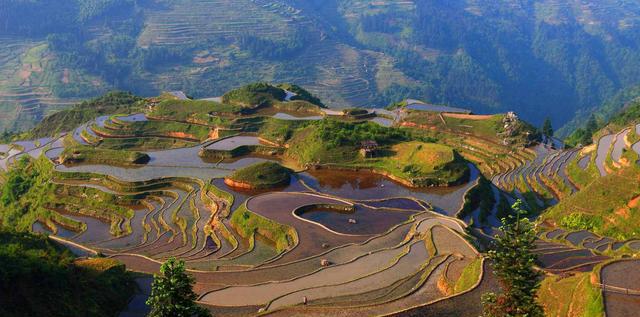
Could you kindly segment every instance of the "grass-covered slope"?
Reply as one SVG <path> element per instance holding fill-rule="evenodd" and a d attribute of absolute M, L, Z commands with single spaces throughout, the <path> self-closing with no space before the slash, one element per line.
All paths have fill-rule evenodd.
<path fill-rule="evenodd" d="M 223 95 L 222 100 L 225 103 L 238 105 L 249 108 L 273 103 L 277 101 L 282 101 L 286 96 L 286 92 L 281 88 L 265 83 L 253 83 L 228 92 Z"/>
<path fill-rule="evenodd" d="M 603 177 L 599 177 L 584 187 L 577 193 L 564 199 L 557 205 L 549 209 L 542 215 L 542 219 L 571 230 L 588 230 L 598 234 L 615 238 L 619 240 L 624 240 L 634 237 L 640 236 L 640 213 L 638 199 L 640 195 L 640 167 L 634 166 L 625 168 Z"/>
<path fill-rule="evenodd" d="M 288 168 L 284 167 L 277 163 L 273 162 L 260 162 L 237 170 L 225 178 L 225 183 L 233 187 L 241 187 L 251 189 L 264 189 L 277 187 L 287 185 L 290 180 L 292 171 Z"/>
<path fill-rule="evenodd" d="M 295 131 L 288 145 L 285 155 L 295 160 L 302 165 L 316 165 L 352 169 L 364 168 L 379 172 L 412 186 L 420 187 L 425 186 L 454 184 L 464 179 L 468 172 L 468 168 L 461 157 L 449 146 L 434 143 L 418 141 L 410 141 L 412 137 L 409 131 L 403 129 L 383 127 L 370 122 L 360 123 L 343 122 L 334 120 L 322 120 Z M 361 142 L 374 141 L 378 144 L 378 148 L 370 154 L 364 155 L 360 152 Z"/>
<path fill-rule="evenodd" d="M 43 236 L 37 236 L 29 233 L 9 231 L 0 231 L 0 294 L 0 315 L 8 317 L 21 316 L 114 316 L 126 306 L 135 289 L 132 277 L 125 271 L 125 267 L 114 260 L 101 258 L 76 261 L 69 251 L 55 244 Z"/>
<path fill-rule="evenodd" d="M 538 300 L 543 307 L 546 316 L 573 316 L 598 317 L 604 315 L 604 305 L 601 290 L 592 285 L 590 279 L 590 273 L 580 273 L 572 276 L 548 276 L 542 282 L 538 294 Z"/>
<path fill-rule="evenodd" d="M 69 131 L 79 125 L 90 121 L 99 116 L 104 115 L 120 113 L 129 113 L 136 110 L 139 105 L 136 103 L 142 99 L 129 93 L 121 92 L 110 92 L 98 98 L 75 105 L 69 109 L 57 112 L 43 119 L 33 130 L 28 133 L 30 137 L 38 137 L 51 136 L 59 132 Z"/>

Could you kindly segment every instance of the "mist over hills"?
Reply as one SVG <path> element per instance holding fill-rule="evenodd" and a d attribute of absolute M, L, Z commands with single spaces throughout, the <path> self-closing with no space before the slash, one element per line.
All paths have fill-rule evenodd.
<path fill-rule="evenodd" d="M 0 16 L 0 129 L 27 129 L 47 114 L 87 97 L 96 96 L 112 89 L 128 90 L 140 95 L 155 95 L 164 90 L 182 90 L 197 98 L 217 96 L 230 89 L 254 81 L 291 82 L 307 88 L 331 107 L 364 106 L 383 106 L 407 97 L 468 108 L 480 114 L 514 110 L 527 120 L 539 125 L 545 117 L 551 117 L 555 126 L 569 124 L 561 133 L 569 132 L 604 103 L 613 110 L 600 111 L 605 118 L 635 96 L 634 89 L 640 82 L 639 23 L 640 3 L 633 1 L 599 0 L 579 1 L 494 1 L 474 0 L 437 1 L 297 0 L 106 0 L 44 1 L 2 0 Z"/>

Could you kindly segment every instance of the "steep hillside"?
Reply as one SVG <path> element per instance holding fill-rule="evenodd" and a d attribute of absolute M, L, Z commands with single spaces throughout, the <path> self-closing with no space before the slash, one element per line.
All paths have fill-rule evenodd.
<path fill-rule="evenodd" d="M 0 129 L 27 129 L 50 112 L 65 106 L 77 99 L 95 96 L 109 89 L 121 89 L 141 95 L 156 95 L 161 91 L 182 90 L 197 98 L 218 96 L 232 88 L 254 81 L 292 82 L 304 86 L 333 108 L 366 105 L 384 106 L 388 103 L 410 97 L 437 103 L 457 104 L 481 113 L 515 111 L 536 125 L 549 115 L 558 128 L 579 114 L 582 118 L 622 90 L 639 84 L 638 22 L 640 5 L 634 2 L 538 0 L 523 3 L 511 0 L 493 1 L 426 1 L 316 0 L 186 0 L 22 1 L 4 0 L 0 20 L 0 74 L 5 74 L 0 82 Z"/>

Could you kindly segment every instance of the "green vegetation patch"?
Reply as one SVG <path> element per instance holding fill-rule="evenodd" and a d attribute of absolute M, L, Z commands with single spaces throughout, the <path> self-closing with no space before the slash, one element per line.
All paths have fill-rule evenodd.
<path fill-rule="evenodd" d="M 257 106 L 268 105 L 272 104 L 275 102 L 284 100 L 286 96 L 286 92 L 282 89 L 267 83 L 253 83 L 231 91 L 224 94 L 222 99 L 224 103 L 239 105 L 246 108 L 253 108 Z"/>
<path fill-rule="evenodd" d="M 126 306 L 135 289 L 132 277 L 122 264 L 110 259 L 92 259 L 75 261 L 71 253 L 44 237 L 24 232 L 14 232 L 0 231 L 0 266 L 2 270 L 0 281 L 0 316 L 114 316 Z"/>
<path fill-rule="evenodd" d="M 260 162 L 237 170 L 226 178 L 227 180 L 244 185 L 248 185 L 251 189 L 264 189 L 282 186 L 289 184 L 291 178 L 292 170 L 282 166 L 280 164 L 273 162 Z"/>
<path fill-rule="evenodd" d="M 179 121 L 199 122 L 212 124 L 217 123 L 221 119 L 214 117 L 218 115 L 231 115 L 240 113 L 242 107 L 226 103 L 219 103 L 214 101 L 200 100 L 188 100 L 166 99 L 153 106 L 152 110 L 148 112 L 148 115 L 155 118 L 160 118 Z"/>
<path fill-rule="evenodd" d="M 72 147 L 68 147 L 60 154 L 60 161 L 65 164 L 82 163 L 92 163 L 114 165 L 133 165 L 146 164 L 150 159 L 149 155 L 145 153 L 132 151 L 116 150 L 104 149 L 85 146 L 74 146 Z"/>
<path fill-rule="evenodd" d="M 277 85 L 277 87 L 291 92 L 297 94 L 291 98 L 291 101 L 305 101 L 314 105 L 324 108 L 325 106 L 318 97 L 315 96 L 305 89 L 299 86 L 294 84 L 285 83 Z"/>
<path fill-rule="evenodd" d="M 289 147 L 286 153 L 288 156 L 295 159 L 302 164 L 313 163 L 342 163 L 355 160 L 358 156 L 358 149 L 363 141 L 374 141 L 382 146 L 395 144 L 409 139 L 410 135 L 407 131 L 396 128 L 391 128 L 383 127 L 377 124 L 369 122 L 354 123 L 350 122 L 343 122 L 331 119 L 325 119 L 310 123 L 310 124 L 304 128 L 295 131 L 289 143 Z"/>
<path fill-rule="evenodd" d="M 590 281 L 590 273 L 579 273 L 572 276 L 547 276 L 542 282 L 538 294 L 538 301 L 544 308 L 546 316 L 574 316 L 599 317 L 604 315 L 604 307 L 603 298 L 600 290 L 592 285 Z"/>
<path fill-rule="evenodd" d="M 37 138 L 41 137 L 52 136 L 59 132 L 67 131 L 71 128 L 90 121 L 102 115 L 121 113 L 131 113 L 141 107 L 140 98 L 129 93 L 121 92 L 110 92 L 98 98 L 80 103 L 69 109 L 57 112 L 44 118 L 33 130 L 28 133 L 28 138 Z"/>
<path fill-rule="evenodd" d="M 590 183 L 573 195 L 562 200 L 556 205 L 543 214 L 541 220 L 546 220 L 571 230 L 588 230 L 600 235 L 607 236 L 620 240 L 624 240 L 640 235 L 640 216 L 637 199 L 640 195 L 640 168 L 634 165 L 603 177 L 598 178 Z"/>
<path fill-rule="evenodd" d="M 394 145 L 387 149 L 381 149 L 377 157 L 374 152 L 370 158 L 364 157 L 361 163 L 355 163 L 356 166 L 370 167 L 376 170 L 384 171 L 402 179 L 408 180 L 414 185 L 419 187 L 437 185 L 450 185 L 456 183 L 469 173 L 468 165 L 459 157 L 451 147 L 445 145 L 433 143 L 428 143 L 417 141 L 411 141 Z"/>
<path fill-rule="evenodd" d="M 483 262 L 482 258 L 476 258 L 464 268 L 459 278 L 456 282 L 454 288 L 454 293 L 458 293 L 466 291 L 472 288 L 479 280 L 482 273 L 483 268 L 482 266 Z"/>
<path fill-rule="evenodd" d="M 247 209 L 245 203 L 232 213 L 231 220 L 230 219 L 231 224 L 243 238 L 249 238 L 257 233 L 273 243 L 278 253 L 285 251 L 295 245 L 297 241 L 297 234 L 295 229 L 261 216 L 252 212 Z"/>
<path fill-rule="evenodd" d="M 116 129 L 102 128 L 94 125 L 92 128 L 98 135 L 103 135 L 109 137 L 124 137 L 128 138 L 137 137 L 165 137 L 181 139 L 192 141 L 202 141 L 207 139 L 211 130 L 209 127 L 200 125 L 173 121 L 159 121 L 152 120 L 148 121 L 139 121 L 126 125 L 121 126 Z"/>

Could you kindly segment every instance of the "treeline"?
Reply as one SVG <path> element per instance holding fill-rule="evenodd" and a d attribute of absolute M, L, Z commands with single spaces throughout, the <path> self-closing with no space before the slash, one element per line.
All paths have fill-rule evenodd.
<path fill-rule="evenodd" d="M 0 265 L 2 269 L 0 276 L 0 315 L 8 317 L 21 316 L 115 316 L 123 309 L 132 295 L 135 287 L 131 276 L 122 265 L 111 259 L 94 259 L 75 262 L 75 258 L 69 251 L 54 243 L 46 237 L 25 232 L 21 232 L 0 230 Z"/>

